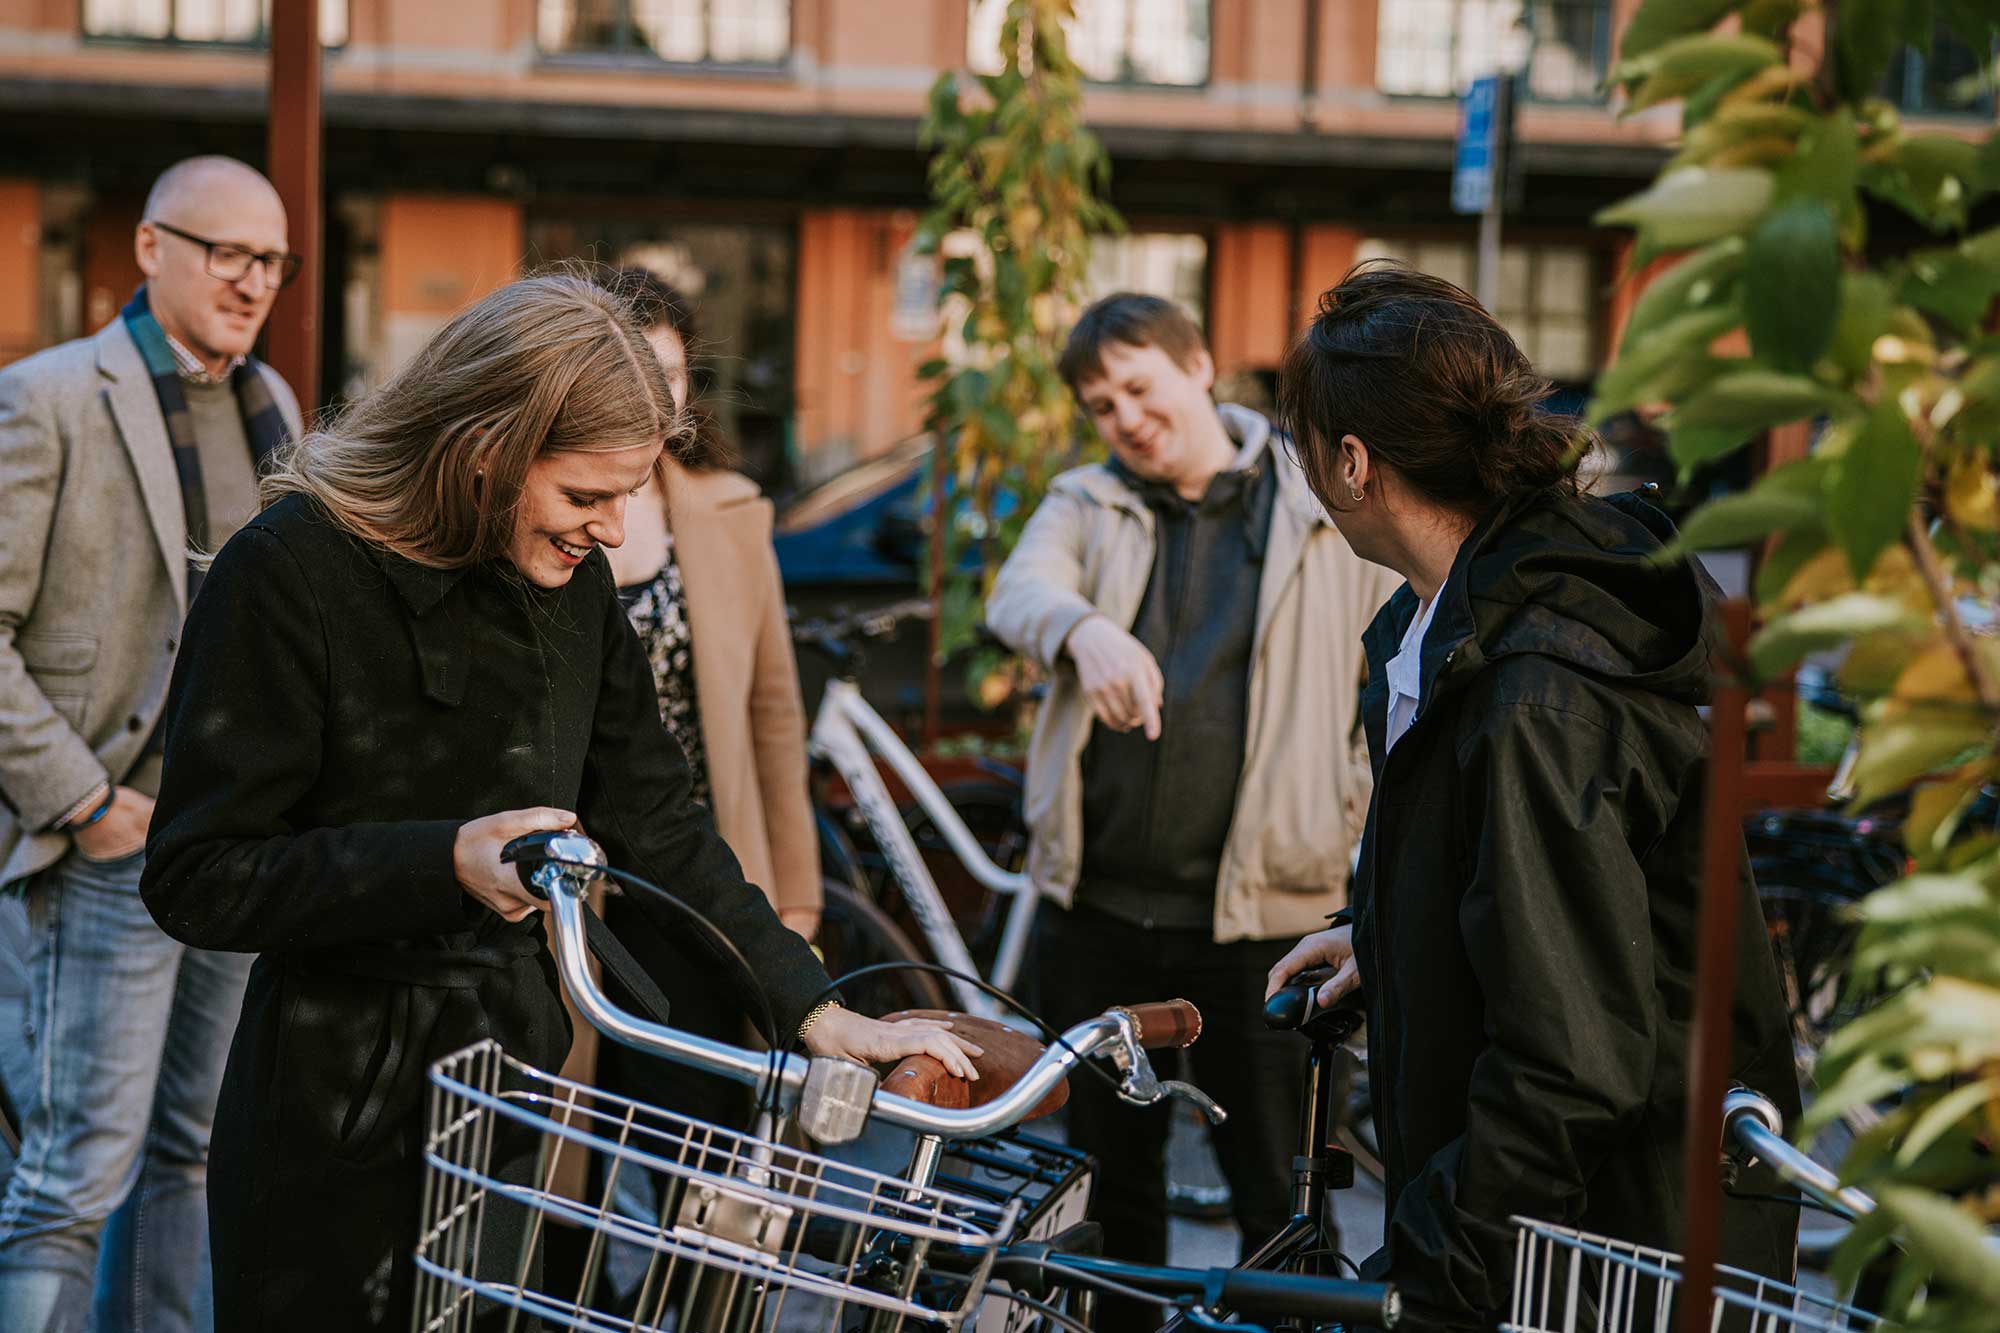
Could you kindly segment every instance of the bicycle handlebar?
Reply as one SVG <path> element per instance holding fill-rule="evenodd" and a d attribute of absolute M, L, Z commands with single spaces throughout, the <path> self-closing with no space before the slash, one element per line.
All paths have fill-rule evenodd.
<path fill-rule="evenodd" d="M 578 1010 L 604 1035 L 630 1047 L 755 1087 L 762 1085 L 775 1065 L 780 1086 L 795 1098 L 804 1087 L 811 1062 L 789 1053 L 755 1052 L 643 1020 L 617 1007 L 589 971 L 583 895 L 606 863 L 602 849 L 579 832 L 530 835 L 537 848 L 506 848 L 502 859 L 517 862 L 531 890 L 548 901 L 558 970 Z M 1009 1090 L 980 1106 L 961 1110 L 934 1107 L 877 1089 L 871 1098 L 871 1114 L 917 1132 L 957 1138 L 983 1137 L 1023 1122 L 1081 1061 L 1101 1051 L 1117 1049 L 1134 1058 L 1151 1074 L 1143 1052 L 1125 1046 L 1132 1018 L 1115 1010 L 1071 1027 L 1030 1066 Z"/>
<path fill-rule="evenodd" d="M 1875 1211 L 1875 1199 L 1857 1187 L 1841 1185 L 1836 1174 L 1784 1139 L 1782 1115 L 1769 1099 L 1752 1089 L 1737 1087 L 1725 1095 L 1723 1117 L 1724 1150 L 1741 1165 L 1760 1160 L 1821 1207 L 1852 1222 Z"/>

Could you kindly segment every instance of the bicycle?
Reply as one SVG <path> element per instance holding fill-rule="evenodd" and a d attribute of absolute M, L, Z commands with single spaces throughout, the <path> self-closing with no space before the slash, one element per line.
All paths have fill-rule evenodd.
<path fill-rule="evenodd" d="M 1018 1306 L 1061 1328 L 1088 1328 L 1076 1315 L 1013 1286 L 1045 1281 L 1068 1290 L 1140 1285 L 1183 1305 L 1199 1327 L 1218 1327 L 1206 1305 L 1394 1325 L 1399 1306 L 1392 1287 L 1330 1279 L 1117 1265 L 1102 1270 L 1048 1242 L 1017 1239 L 1021 1208 L 954 1192 L 937 1181 L 946 1140 L 979 1139 L 1053 1109 L 1067 1076 L 1091 1059 L 1109 1059 L 1122 1097 L 1142 1106 L 1195 1091 L 1157 1078 L 1145 1050 L 1193 1039 L 1200 1019 L 1184 1001 L 1117 1008 L 1073 1026 L 1045 1049 L 1033 1041 L 1034 1060 L 968 1086 L 926 1056 L 903 1061 L 886 1081 L 854 1062 L 745 1050 L 650 1022 L 615 1008 L 589 973 L 585 940 L 586 894 L 607 868 L 601 849 L 576 832 L 518 839 L 504 854 L 548 903 L 558 968 L 580 1012 L 611 1040 L 754 1086 L 769 1108 L 760 1133 L 742 1134 L 576 1084 L 514 1060 L 488 1039 L 432 1065 L 414 1325 L 421 1332 L 468 1328 L 498 1307 L 571 1329 L 673 1329 L 678 1333 L 767 1333 L 780 1328 L 890 1332 L 908 1327 L 958 1329 L 990 1307 Z M 917 1131 L 917 1150 L 901 1175 L 867 1171 L 788 1144 L 781 1129 L 790 1119 L 821 1143 L 851 1141 L 871 1116 Z M 595 1277 L 609 1244 L 629 1245 L 650 1256 L 637 1312 L 607 1312 L 596 1302 Z M 588 1258 L 573 1290 L 544 1281 L 540 1263 L 549 1227 L 562 1223 L 589 1233 Z M 652 1170 L 667 1182 L 657 1218 L 630 1218 L 611 1205 L 620 1170 Z M 601 1198 L 578 1202 L 553 1188 L 565 1154 L 588 1154 L 604 1166 Z M 495 1253 L 492 1237 L 518 1242 L 518 1253 Z"/>
<path fill-rule="evenodd" d="M 856 641 L 888 635 L 901 620 L 930 614 L 928 602 L 907 601 L 838 618 L 801 623 L 794 628 L 795 643 L 825 655 L 835 667 L 815 716 L 808 743 L 815 760 L 842 778 L 921 937 L 921 949 L 855 884 L 829 890 L 829 908 L 836 916 L 834 937 L 822 943 L 837 971 L 854 962 L 931 960 L 956 974 L 945 983 L 955 1008 L 983 1017 L 1000 1018 L 1001 1005 L 965 978 L 977 977 L 1008 993 L 1018 985 L 1041 895 L 1021 868 L 998 865 L 948 796 L 888 723 L 862 696 L 856 681 L 860 657 Z M 908 818 L 889 793 L 877 757 L 907 789 L 944 844 L 983 889 L 1005 903 L 988 967 L 983 972 L 926 862 Z M 911 991 L 896 1008 L 942 1008 L 935 986 L 910 981 Z M 839 952 L 842 931 L 852 931 L 851 952 Z"/>

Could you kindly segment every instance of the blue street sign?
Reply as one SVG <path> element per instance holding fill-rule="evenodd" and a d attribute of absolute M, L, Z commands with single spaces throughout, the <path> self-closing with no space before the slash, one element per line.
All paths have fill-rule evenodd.
<path fill-rule="evenodd" d="M 1499 127 L 1500 76 L 1494 75 L 1476 79 L 1462 98 L 1460 126 L 1455 148 L 1451 201 L 1455 213 L 1482 214 L 1490 204 L 1495 186 L 1493 169 L 1495 140 Z"/>

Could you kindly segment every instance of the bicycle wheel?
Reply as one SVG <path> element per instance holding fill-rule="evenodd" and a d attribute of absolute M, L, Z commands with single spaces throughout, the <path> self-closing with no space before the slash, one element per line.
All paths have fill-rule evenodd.
<path fill-rule="evenodd" d="M 856 969 L 880 963 L 922 962 L 925 958 L 908 937 L 867 895 L 845 882 L 824 879 L 822 914 L 817 942 L 829 974 L 837 980 Z M 905 969 L 870 975 L 842 987 L 843 1001 L 850 1009 L 874 1017 L 909 1008 L 953 1009 L 943 978 L 934 973 Z"/>

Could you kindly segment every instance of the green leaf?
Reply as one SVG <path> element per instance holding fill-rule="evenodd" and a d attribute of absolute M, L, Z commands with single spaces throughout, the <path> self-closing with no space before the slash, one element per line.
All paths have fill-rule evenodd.
<path fill-rule="evenodd" d="M 1783 59 L 1779 47 L 1765 38 L 1742 34 L 1697 33 L 1673 40 L 1639 58 L 1622 62 L 1611 74 L 1612 81 L 1623 84 L 1637 83 L 1625 110 L 1626 115 L 1661 102 L 1681 98 L 1722 77 L 1744 78 Z"/>
<path fill-rule="evenodd" d="M 1869 164 L 1862 171 L 1861 182 L 1872 194 L 1898 207 L 1934 231 L 1943 233 L 1964 227 L 1968 206 L 1977 192 L 1982 173 L 1979 149 L 1961 138 L 1941 133 L 1911 135 L 1900 143 L 1889 161 Z"/>
<path fill-rule="evenodd" d="M 1968 1210 L 1939 1195 L 1895 1185 L 1883 1185 L 1877 1189 L 1877 1202 L 1909 1237 L 1912 1249 L 1920 1254 L 1957 1294 L 1982 1304 L 1988 1311 L 2000 1307 L 2000 1253 L 1989 1247 L 1986 1226 Z"/>
<path fill-rule="evenodd" d="M 1891 59 L 1903 46 L 1904 0 L 1865 0 L 1840 7 L 1834 33 L 1834 62 L 1839 90 L 1844 99 L 1854 103 L 1873 95 L 1881 85 Z"/>
<path fill-rule="evenodd" d="M 1782 37 L 1799 15 L 1803 7 L 1802 0 L 1750 0 L 1743 8 L 1741 22 L 1744 31 L 1765 37 L 1775 41 Z"/>
<path fill-rule="evenodd" d="M 1753 638 L 1748 648 L 1752 664 L 1761 679 L 1771 679 L 1812 652 L 1838 647 L 1857 635 L 1888 630 L 1914 630 L 1923 628 L 1923 621 L 1895 598 L 1855 591 L 1798 609 L 1767 624 Z"/>
<path fill-rule="evenodd" d="M 1989 731 L 1977 713 L 1926 709 L 1899 712 L 1864 724 L 1860 732 L 1860 750 L 1852 772 L 1855 808 L 1862 808 L 1876 800 L 1901 792 L 1917 779 L 1955 761 L 1987 738 Z"/>
<path fill-rule="evenodd" d="M 1752 348 L 1759 359 L 1780 370 L 1808 371 L 1829 343 L 1837 323 L 1840 293 L 1840 253 L 1832 216 L 1818 199 L 1800 199 L 1769 214 L 1752 235 L 1743 274 L 1743 310 Z"/>
<path fill-rule="evenodd" d="M 1672 429 L 1669 435 L 1669 452 L 1684 477 L 1702 464 L 1727 455 L 1747 444 L 1754 432 L 1749 430 L 1728 427 L 1714 428 L 1683 427 Z"/>
<path fill-rule="evenodd" d="M 1731 429 L 1750 432 L 1811 417 L 1839 412 L 1851 407 L 1853 400 L 1804 376 L 1747 368 L 1716 377 L 1701 392 L 1675 410 L 1668 424 L 1670 429 L 1693 428 Z"/>
<path fill-rule="evenodd" d="M 1827 350 L 1831 359 L 1852 378 L 1859 378 L 1867 374 L 1870 367 L 1874 342 L 1887 330 L 1893 305 L 1893 298 L 1887 281 L 1877 273 L 1865 271 L 1845 274 L 1842 278 L 1839 315 Z"/>
<path fill-rule="evenodd" d="M 1882 550 L 1897 541 L 1907 525 L 1922 463 L 1921 451 L 1898 401 L 1887 397 L 1870 411 L 1864 425 L 1831 465 L 1826 498 L 1828 531 L 1846 554 L 1856 582 L 1865 579 Z"/>
<path fill-rule="evenodd" d="M 1821 523 L 1819 504 L 1815 497 L 1775 489 L 1759 487 L 1746 492 L 1719 497 L 1702 505 L 1687 518 L 1670 550 L 1710 550 L 1745 546 L 1775 533 L 1797 530 L 1817 531 Z"/>
<path fill-rule="evenodd" d="M 1911 255 L 1900 292 L 1901 299 L 1943 319 L 1963 333 L 1977 333 L 1982 327 L 1995 295 L 2000 295 L 2000 262 L 1984 256 L 1990 245 L 1987 232 L 1957 248 L 1924 250 Z"/>
<path fill-rule="evenodd" d="M 2000 1078 L 1991 1078 L 1962 1086 L 1941 1097 L 1922 1113 L 1896 1150 L 1895 1159 L 1902 1166 L 1908 1167 L 1930 1146 L 1961 1121 L 1979 1109 L 1989 1100 L 2000 1100 Z"/>
<path fill-rule="evenodd" d="M 1600 376 L 1587 418 L 1597 425 L 1618 413 L 1646 403 L 1665 401 L 1689 361 L 1704 359 L 1709 344 L 1741 322 L 1735 308 L 1726 306 L 1713 309 L 1698 309 L 1673 318 L 1651 332 L 1647 338 L 1623 351 L 1616 362 Z"/>
<path fill-rule="evenodd" d="M 1686 256 L 1650 282 L 1635 304 L 1621 338 L 1620 355 L 1635 346 L 1639 339 L 1689 309 L 1709 305 L 1725 298 L 1742 266 L 1747 244 L 1741 236 L 1728 236 Z"/>
<path fill-rule="evenodd" d="M 1672 249 L 1700 245 L 1744 230 L 1767 209 L 1776 191 L 1772 174 L 1759 169 L 1688 167 L 1669 172 L 1643 192 L 1601 211 L 1596 217 L 1597 224 L 1631 226 L 1640 229 L 1644 243 L 1657 248 Z"/>
<path fill-rule="evenodd" d="M 1802 139 L 1794 156 L 1776 169 L 1780 198 L 1803 196 L 1820 200 L 1838 213 L 1854 206 L 1854 194 L 1859 182 L 1860 158 L 1858 135 L 1851 111 L 1844 107 L 1820 119 Z"/>
<path fill-rule="evenodd" d="M 1674 39 L 1688 34 L 1706 32 L 1720 22 L 1735 6 L 1734 0 L 1645 0 L 1625 29 L 1619 47 L 1620 61 L 1629 61 L 1653 51 Z"/>

